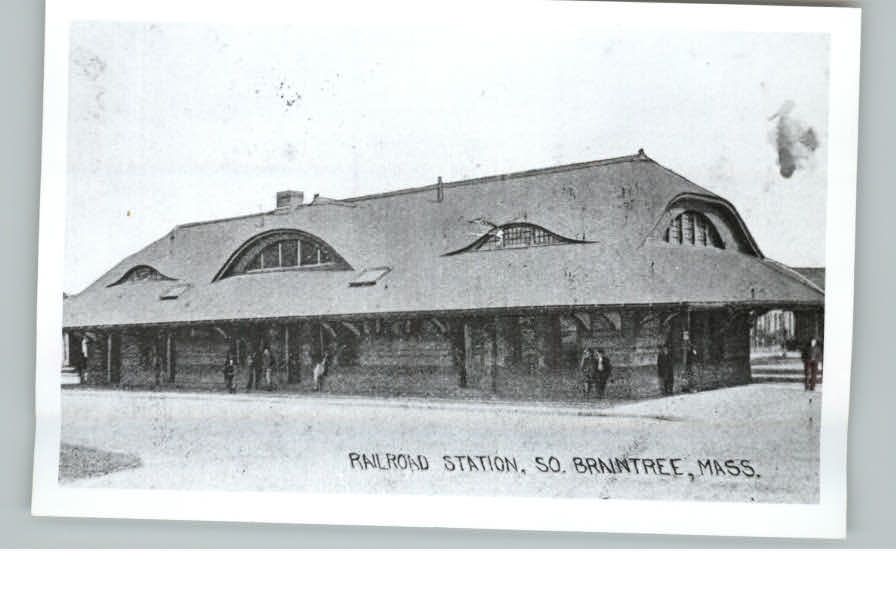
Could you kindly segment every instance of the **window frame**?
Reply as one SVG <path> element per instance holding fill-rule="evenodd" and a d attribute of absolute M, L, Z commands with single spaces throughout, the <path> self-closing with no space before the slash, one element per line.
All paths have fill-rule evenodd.
<path fill-rule="evenodd" d="M 328 244 L 315 236 L 299 230 L 281 229 L 263 233 L 250 239 L 234 252 L 212 281 L 216 281 L 234 276 L 251 275 L 262 273 L 284 271 L 343 270 L 352 270 L 349 264 Z M 284 245 L 288 242 L 295 242 L 296 254 L 294 265 L 284 265 Z M 264 261 L 264 254 L 273 246 L 277 247 L 277 265 L 267 266 Z M 311 246 L 317 262 L 302 263 L 303 248 Z M 321 262 L 322 256 L 329 256 L 329 261 Z M 257 262 L 257 267 L 249 268 Z"/>
<path fill-rule="evenodd" d="M 112 287 L 125 284 L 135 284 L 161 282 L 177 281 L 177 279 L 166 276 L 154 267 L 146 264 L 139 264 L 127 270 L 123 275 L 113 282 L 107 285 L 107 287 Z M 138 278 L 137 273 L 147 273 L 147 276 Z"/>
<path fill-rule="evenodd" d="M 699 210 L 688 209 L 680 212 L 670 221 L 661 238 L 666 243 L 683 247 L 712 248 L 719 250 L 725 250 L 726 246 L 716 226 L 708 216 Z"/>
<path fill-rule="evenodd" d="M 472 244 L 460 250 L 446 254 L 452 255 L 470 251 L 475 252 L 487 252 L 499 250 L 513 250 L 551 246 L 580 243 L 588 243 L 582 240 L 576 240 L 564 237 L 536 224 L 527 222 L 509 222 L 493 228 L 487 232 Z M 501 234 L 495 234 L 498 230 Z"/>

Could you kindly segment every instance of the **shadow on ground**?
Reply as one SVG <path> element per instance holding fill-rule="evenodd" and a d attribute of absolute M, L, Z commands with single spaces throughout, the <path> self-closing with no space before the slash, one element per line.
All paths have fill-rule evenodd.
<path fill-rule="evenodd" d="M 84 446 L 62 443 L 60 447 L 60 455 L 58 479 L 62 483 L 81 479 L 97 477 L 120 471 L 137 468 L 143 465 L 138 456 L 131 454 L 104 451 L 99 449 Z"/>

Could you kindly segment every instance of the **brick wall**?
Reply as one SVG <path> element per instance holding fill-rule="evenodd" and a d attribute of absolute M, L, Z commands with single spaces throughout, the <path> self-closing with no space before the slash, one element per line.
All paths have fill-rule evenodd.
<path fill-rule="evenodd" d="M 87 362 L 85 374 L 85 383 L 92 385 L 104 385 L 107 383 L 106 368 L 107 353 L 106 346 L 106 340 L 104 336 L 97 336 L 95 340 L 90 340 L 87 345 Z"/>
<path fill-rule="evenodd" d="M 384 323 L 378 333 L 375 328 L 364 328 L 361 338 L 350 340 L 353 360 L 334 364 L 325 383 L 326 389 L 333 392 L 408 395 L 445 395 L 453 393 L 457 388 L 458 375 L 454 363 L 451 340 L 428 321 L 418 320 L 409 325 L 405 322 Z M 307 375 L 302 376 L 310 387 L 312 379 L 309 366 Z"/>
<path fill-rule="evenodd" d="M 187 328 L 176 331 L 174 343 L 175 355 L 175 383 L 179 386 L 224 387 L 223 368 L 227 354 L 231 348 L 230 340 L 224 337 L 218 332 L 210 328 Z"/>
<path fill-rule="evenodd" d="M 153 367 L 154 349 L 154 338 L 148 335 L 125 333 L 121 335 L 121 374 L 120 385 L 137 387 L 150 386 L 154 384 L 154 371 Z"/>

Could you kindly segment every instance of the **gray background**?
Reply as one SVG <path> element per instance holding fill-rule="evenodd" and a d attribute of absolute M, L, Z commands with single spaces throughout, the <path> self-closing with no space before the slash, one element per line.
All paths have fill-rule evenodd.
<path fill-rule="evenodd" d="M 892 259 L 893 239 L 890 224 L 896 216 L 885 179 L 892 155 L 894 91 L 894 34 L 896 4 L 887 0 L 840 3 L 864 8 L 863 22 L 854 348 L 849 448 L 849 485 L 848 538 L 844 541 L 772 540 L 676 536 L 474 531 L 468 530 L 277 525 L 155 521 L 32 518 L 29 514 L 34 417 L 33 410 L 35 306 L 37 255 L 44 6 L 40 0 L 0 0 L 0 68 L 4 85 L 0 100 L 0 173 L 5 211 L 1 221 L 0 245 L 6 290 L 0 297 L 3 341 L 0 345 L 0 380 L 4 383 L 0 403 L 0 547 L 792 547 L 896 547 L 896 439 L 890 430 L 896 422 L 896 403 L 889 388 L 894 336 Z"/>

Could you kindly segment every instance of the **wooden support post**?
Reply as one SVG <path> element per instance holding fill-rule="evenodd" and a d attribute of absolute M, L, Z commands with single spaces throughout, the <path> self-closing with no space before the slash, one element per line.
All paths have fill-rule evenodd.
<path fill-rule="evenodd" d="M 112 342 L 113 340 L 112 333 L 108 333 L 106 339 L 107 344 L 106 347 L 106 380 L 107 384 L 112 384 Z"/>
<path fill-rule="evenodd" d="M 685 390 L 691 392 L 696 391 L 694 366 L 691 354 L 692 343 L 691 334 L 691 311 L 690 306 L 686 306 L 683 320 L 682 333 L 683 370 L 685 374 Z"/>
<path fill-rule="evenodd" d="M 305 339 L 307 330 L 307 325 L 305 321 L 298 321 L 295 326 L 294 333 L 295 333 L 293 342 L 295 361 L 294 359 L 293 378 L 293 382 L 301 382 L 302 378 L 302 365 L 305 358 L 305 351 L 303 347 L 305 343 Z"/>
<path fill-rule="evenodd" d="M 283 359 L 285 378 L 288 383 L 291 379 L 290 350 L 289 324 L 285 324 L 283 327 Z"/>
<path fill-rule="evenodd" d="M 172 332 L 170 330 L 166 332 L 166 370 L 169 383 L 174 383 L 175 379 Z"/>
<path fill-rule="evenodd" d="M 495 323 L 497 343 L 497 365 L 501 367 L 510 367 L 518 365 L 521 361 L 521 340 L 519 322 L 518 316 L 499 316 L 495 318 Z"/>
<path fill-rule="evenodd" d="M 488 356 L 488 364 L 490 383 L 490 389 L 493 393 L 497 391 L 497 344 L 498 322 L 498 316 L 486 327 L 489 335 Z"/>
<path fill-rule="evenodd" d="M 559 365 L 560 359 L 560 327 L 558 315 L 553 314 L 545 314 L 536 316 L 536 332 L 538 352 L 538 365 L 541 370 L 548 371 L 555 369 Z"/>
<path fill-rule="evenodd" d="M 468 385 L 470 377 L 473 371 L 472 354 L 472 346 L 471 327 L 468 322 L 464 322 L 463 327 L 464 362 L 464 368 L 466 375 L 466 381 Z"/>
<path fill-rule="evenodd" d="M 702 336 L 700 354 L 701 360 L 705 361 L 710 358 L 710 355 L 712 350 L 710 341 L 713 334 L 712 329 L 714 318 L 714 313 L 710 311 L 705 311 L 701 313 L 702 319 L 702 325 L 701 330 Z M 714 360 L 718 357 L 711 357 Z"/>

